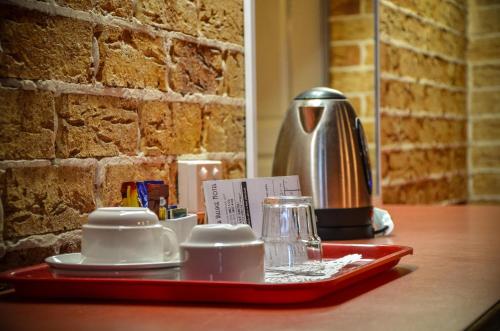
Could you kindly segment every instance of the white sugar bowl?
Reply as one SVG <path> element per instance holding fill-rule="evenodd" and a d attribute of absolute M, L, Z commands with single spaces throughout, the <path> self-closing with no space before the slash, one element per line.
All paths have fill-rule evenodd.
<path fill-rule="evenodd" d="M 243 224 L 234 225 L 228 224 L 207 224 L 195 226 L 186 240 L 180 246 L 180 251 L 182 267 L 181 272 L 183 280 L 205 280 L 251 282 L 264 282 L 264 243 L 256 237 L 250 226 Z"/>

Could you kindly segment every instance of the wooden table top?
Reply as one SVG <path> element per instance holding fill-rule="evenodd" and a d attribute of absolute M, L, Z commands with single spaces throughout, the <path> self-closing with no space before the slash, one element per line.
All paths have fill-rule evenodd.
<path fill-rule="evenodd" d="M 155 304 L 113 302 L 23 301 L 7 296 L 0 299 L 0 330 L 7 330 L 145 330 L 282 330 L 462 330 L 472 323 L 500 299 L 500 206 L 386 206 L 395 221 L 395 230 L 393 236 L 347 242 L 355 243 L 396 244 L 414 247 L 414 255 L 403 258 L 398 266 L 391 270 L 333 294 L 319 301 L 304 305 L 282 306 L 264 306 L 161 303 Z"/>

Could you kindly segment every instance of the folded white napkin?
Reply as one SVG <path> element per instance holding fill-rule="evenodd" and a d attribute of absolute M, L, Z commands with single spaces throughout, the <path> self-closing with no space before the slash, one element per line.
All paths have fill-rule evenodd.
<path fill-rule="evenodd" d="M 394 224 L 388 211 L 382 209 L 376 208 L 374 208 L 373 226 L 375 234 L 378 235 L 388 235 L 392 232 L 394 228 Z"/>

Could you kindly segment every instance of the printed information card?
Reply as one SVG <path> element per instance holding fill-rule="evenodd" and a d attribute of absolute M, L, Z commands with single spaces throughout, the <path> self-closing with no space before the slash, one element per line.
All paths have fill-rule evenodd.
<path fill-rule="evenodd" d="M 255 233 L 260 239 L 262 224 L 262 202 L 265 197 L 274 196 L 301 196 L 299 180 L 298 176 L 284 176 L 282 177 L 268 177 L 245 179 L 204 181 L 203 183 L 206 211 L 209 224 L 225 223 L 234 224 L 247 224 L 251 226 Z"/>

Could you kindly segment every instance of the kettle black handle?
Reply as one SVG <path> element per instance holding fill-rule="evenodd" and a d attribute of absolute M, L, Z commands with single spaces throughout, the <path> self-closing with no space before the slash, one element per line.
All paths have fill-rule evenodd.
<path fill-rule="evenodd" d="M 355 122 L 355 126 L 358 138 L 359 148 L 363 167 L 363 171 L 365 176 L 365 180 L 367 185 L 368 191 L 371 196 L 372 193 L 373 182 L 372 180 L 371 167 L 368 150 L 368 145 L 366 141 L 366 137 L 364 131 L 363 126 L 359 117 L 356 117 Z"/>

